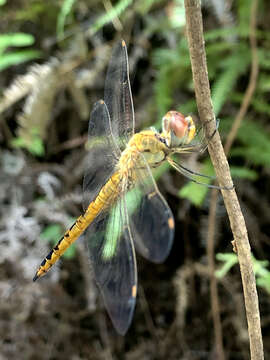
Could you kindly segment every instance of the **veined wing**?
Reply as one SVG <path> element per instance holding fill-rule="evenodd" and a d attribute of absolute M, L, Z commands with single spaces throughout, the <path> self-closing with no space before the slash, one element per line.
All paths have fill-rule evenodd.
<path fill-rule="evenodd" d="M 140 168 L 136 169 L 136 186 L 125 195 L 130 217 L 130 227 L 136 249 L 142 256 L 151 261 L 157 263 L 163 262 L 167 257 L 172 247 L 174 235 L 174 219 L 170 208 L 158 189 L 150 169 L 143 155 L 142 156 L 143 160 L 145 163 L 145 168 Z"/>
<path fill-rule="evenodd" d="M 103 296 L 105 305 L 116 330 L 123 335 L 125 334 L 130 325 L 132 318 L 136 301 L 137 285 L 137 274 L 135 253 L 130 231 L 126 207 L 123 195 L 119 194 L 118 200 L 108 212 L 100 214 L 86 231 L 85 234 L 96 281 L 100 289 Z"/>
<path fill-rule="evenodd" d="M 126 45 L 123 41 L 114 48 L 109 65 L 105 81 L 104 100 L 96 103 L 90 117 L 88 136 L 89 159 L 86 168 L 83 185 L 84 203 L 84 210 L 88 205 L 97 195 L 101 187 L 108 179 L 112 174 L 122 149 L 124 149 L 129 139 L 134 134 L 134 113 L 131 90 L 129 81 L 128 58 Z"/>
<path fill-rule="evenodd" d="M 122 151 L 129 139 L 134 133 L 134 111 L 129 77 L 128 60 L 127 50 L 125 42 L 123 41 L 115 46 L 108 68 L 105 83 L 104 100 L 108 108 L 111 120 L 112 133 L 119 143 Z"/>
<path fill-rule="evenodd" d="M 88 151 L 86 168 L 83 183 L 83 204 L 84 210 L 88 207 L 89 203 L 95 199 L 101 188 L 107 181 L 113 173 L 119 156 L 119 150 L 116 144 L 116 141 L 111 131 L 111 119 L 106 104 L 101 100 L 96 103 L 91 113 L 88 131 L 88 138 L 87 147 Z"/>

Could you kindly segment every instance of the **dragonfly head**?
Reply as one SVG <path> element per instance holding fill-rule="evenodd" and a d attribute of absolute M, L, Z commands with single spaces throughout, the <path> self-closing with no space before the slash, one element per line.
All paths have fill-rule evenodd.
<path fill-rule="evenodd" d="M 162 119 L 162 130 L 163 130 L 162 134 L 166 138 L 166 142 L 168 147 L 177 147 L 181 145 L 187 144 L 191 142 L 195 135 L 196 129 L 194 122 L 191 116 L 185 117 L 182 113 L 175 111 L 169 111 Z"/>

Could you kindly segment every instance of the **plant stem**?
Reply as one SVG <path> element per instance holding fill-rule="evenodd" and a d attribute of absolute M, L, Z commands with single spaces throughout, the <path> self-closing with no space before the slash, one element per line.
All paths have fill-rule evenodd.
<path fill-rule="evenodd" d="M 245 222 L 236 193 L 234 188 L 231 190 L 221 190 L 223 196 L 236 246 L 239 261 L 242 280 L 246 312 L 250 344 L 251 360 L 261 360 L 264 358 L 259 309 L 256 285 L 252 262 L 250 247 Z M 215 130 L 216 124 L 211 98 L 207 69 L 204 41 L 201 9 L 199 0 L 185 0 L 185 4 L 187 28 L 187 33 L 192 69 L 196 98 L 200 118 L 205 128 L 206 136 L 210 137 Z M 218 132 L 217 131 L 208 146 L 209 153 L 215 169 L 220 186 L 230 187 L 233 185 L 228 163 L 221 142 Z"/>

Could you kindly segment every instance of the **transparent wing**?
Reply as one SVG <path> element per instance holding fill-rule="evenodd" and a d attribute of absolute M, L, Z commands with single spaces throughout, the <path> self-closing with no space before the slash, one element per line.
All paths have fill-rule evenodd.
<path fill-rule="evenodd" d="M 126 45 L 123 40 L 121 43 L 117 44 L 113 51 L 113 53 L 108 68 L 105 83 L 104 100 L 108 108 L 111 120 L 112 133 L 119 144 L 122 150 L 129 139 L 134 133 L 134 113 L 131 89 L 129 79 L 128 58 Z"/>
<path fill-rule="evenodd" d="M 94 272 L 95 278 L 103 296 L 105 305 L 116 330 L 121 334 L 124 335 L 130 325 L 132 318 L 136 301 L 137 283 L 137 275 L 135 253 L 128 222 L 127 212 L 123 196 L 122 195 L 110 211 L 105 214 L 100 214 L 86 231 L 85 236 L 88 246 L 90 257 Z"/>
<path fill-rule="evenodd" d="M 89 203 L 96 197 L 102 187 L 113 173 L 119 156 L 118 149 L 111 131 L 110 118 L 108 110 L 105 103 L 102 101 L 98 101 L 94 106 L 90 118 L 88 132 L 88 141 L 86 146 L 88 151 L 87 162 L 85 165 L 85 173 L 83 183 L 83 204 L 84 210 L 88 207 Z"/>
<path fill-rule="evenodd" d="M 173 215 L 166 201 L 161 194 L 158 189 L 148 164 L 145 169 L 141 168 L 136 170 L 136 186 L 126 194 L 126 200 L 129 213 L 131 231 L 136 249 L 142 256 L 151 261 L 157 263 L 163 262 L 167 257 L 172 247 L 174 235 L 174 220 Z"/>

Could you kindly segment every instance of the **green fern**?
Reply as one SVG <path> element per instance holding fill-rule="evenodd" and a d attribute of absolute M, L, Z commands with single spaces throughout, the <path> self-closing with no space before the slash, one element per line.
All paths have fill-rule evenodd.
<path fill-rule="evenodd" d="M 230 153 L 232 157 L 239 156 L 243 157 L 251 163 L 255 165 L 262 165 L 268 167 L 270 166 L 270 134 L 266 132 L 264 127 L 257 122 L 253 122 L 248 120 L 245 120 L 242 125 L 238 132 L 237 137 L 241 144 L 241 145 L 236 147 L 232 149 Z"/>
<path fill-rule="evenodd" d="M 252 2 L 250 1 L 242 0 L 238 0 L 236 3 L 238 15 L 237 17 L 238 23 L 238 27 L 239 35 L 241 35 L 243 37 L 248 37 L 249 33 L 250 15 L 250 9 Z"/>
<path fill-rule="evenodd" d="M 162 0 L 139 0 L 136 5 L 136 9 L 140 14 L 144 15 L 148 13 L 152 6 L 153 5 L 162 2 Z"/>
<path fill-rule="evenodd" d="M 76 0 L 64 0 L 63 5 L 62 3 L 61 9 L 58 16 L 57 23 L 57 37 L 59 38 L 63 37 L 64 33 L 64 29 L 65 23 L 67 17 L 71 12 L 73 6 Z"/>
<path fill-rule="evenodd" d="M 204 35 L 204 38 L 207 44 L 207 48 L 209 46 L 208 42 L 215 41 L 216 44 L 217 40 L 220 44 L 220 39 L 221 40 L 226 40 L 228 36 L 237 35 L 239 29 L 235 26 L 231 27 L 227 27 L 216 29 L 211 29 L 210 31 L 206 31 Z M 221 41 L 224 45 L 226 42 L 229 47 L 230 45 L 231 47 L 232 43 Z"/>
<path fill-rule="evenodd" d="M 13 65 L 16 65 L 26 61 L 34 59 L 40 57 L 41 53 L 35 50 L 23 50 L 17 51 L 19 50 L 8 51 L 8 47 L 20 47 L 29 46 L 33 45 L 35 39 L 32 35 L 23 33 L 12 33 L 10 34 L 6 34 L 0 35 L 0 71 L 1 71 Z"/>
<path fill-rule="evenodd" d="M 158 107 L 158 115 L 160 119 L 171 107 L 174 101 L 173 96 L 179 94 L 181 88 L 182 92 L 185 88 L 192 87 L 190 62 L 188 52 L 187 44 L 185 40 L 181 39 L 177 48 L 173 49 L 159 49 L 153 53 L 153 63 L 158 69 L 156 81 L 154 86 L 156 102 Z"/>
<path fill-rule="evenodd" d="M 269 264 L 269 260 L 259 260 L 252 256 L 253 269 L 255 274 L 257 284 L 270 294 L 270 272 L 268 268 Z M 227 275 L 227 274 L 231 269 L 232 267 L 238 263 L 238 258 L 236 254 L 232 253 L 219 253 L 216 255 L 216 259 L 222 262 L 223 262 L 223 264 L 220 269 L 215 272 L 216 277 L 220 279 Z"/>
<path fill-rule="evenodd" d="M 257 50 L 258 54 L 258 57 L 260 68 L 265 70 L 269 70 L 270 68 L 270 51 L 269 49 L 261 48 Z"/>
<path fill-rule="evenodd" d="M 214 110 L 217 117 L 222 107 L 227 100 L 229 95 L 232 91 L 240 75 L 247 71 L 246 69 L 250 62 L 250 53 L 247 48 L 243 47 L 242 48 L 238 48 L 236 52 L 221 63 L 224 68 L 224 70 L 215 82 L 212 88 L 212 98 Z"/>

